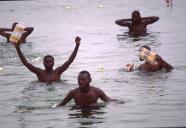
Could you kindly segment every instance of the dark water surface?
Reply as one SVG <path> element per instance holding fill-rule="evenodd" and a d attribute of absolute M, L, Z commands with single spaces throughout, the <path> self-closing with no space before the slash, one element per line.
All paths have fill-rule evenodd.
<path fill-rule="evenodd" d="M 69 56 L 75 46 L 74 38 L 79 35 L 82 39 L 78 54 L 74 62 L 69 68 L 61 77 L 62 81 L 58 83 L 53 83 L 49 86 L 43 83 L 38 82 L 36 76 L 23 66 L 18 57 L 14 48 L 11 44 L 7 44 L 5 38 L 0 37 L 0 123 L 2 128 L 42 128 L 57 128 L 68 127 L 75 128 L 79 127 L 102 128 L 145 127 L 155 127 L 164 126 L 169 127 L 182 126 L 186 126 L 186 82 L 185 78 L 186 74 L 186 38 L 185 34 L 186 30 L 186 7 L 186 0 L 174 0 L 172 7 L 166 5 L 165 0 L 81 0 L 37 0 L 33 1 L 0 1 L 0 27 L 10 27 L 13 22 L 17 21 L 21 21 L 25 22 L 27 26 L 34 26 L 35 30 L 28 38 L 28 43 L 21 45 L 21 48 L 27 59 L 33 64 L 39 67 L 43 67 L 42 62 L 43 55 L 49 54 L 53 55 L 55 59 L 55 67 L 60 66 Z M 88 70 L 92 75 L 93 80 L 91 84 L 104 90 L 106 94 L 115 99 L 125 101 L 125 103 L 111 103 L 106 105 L 99 101 L 98 106 L 91 108 L 74 108 L 74 102 L 72 101 L 64 107 L 55 109 L 51 108 L 53 104 L 62 100 L 69 90 L 77 87 L 77 76 L 80 70 Z M 147 74 L 136 71 L 128 73 L 124 68 L 127 63 L 134 61 L 137 67 L 140 63 L 138 57 L 138 48 L 145 44 L 149 45 L 153 51 L 157 52 L 175 68 L 172 72 L 167 73 L 163 71 Z M 128 36 L 128 28 L 118 26 L 113 22 L 117 19 L 130 17 L 132 11 L 136 9 L 140 11 L 142 16 L 160 16 L 160 21 L 148 26 L 148 36 L 136 38 Z M 103 66 L 104 70 L 99 70 L 99 65 Z"/>

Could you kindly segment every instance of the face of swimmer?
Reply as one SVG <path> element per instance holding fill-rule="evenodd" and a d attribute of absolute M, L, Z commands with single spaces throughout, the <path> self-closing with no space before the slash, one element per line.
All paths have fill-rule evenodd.
<path fill-rule="evenodd" d="M 89 89 L 91 80 L 91 76 L 90 76 L 89 72 L 85 71 L 83 71 L 79 73 L 78 77 L 78 81 L 79 89 L 83 92 L 87 92 Z"/>
<path fill-rule="evenodd" d="M 132 14 L 132 22 L 135 24 L 141 22 L 141 17 L 139 11 L 133 11 Z"/>
<path fill-rule="evenodd" d="M 54 58 L 52 56 L 48 55 L 46 56 L 45 56 L 43 60 L 43 64 L 45 68 L 47 71 L 51 71 L 53 69 L 54 63 Z"/>

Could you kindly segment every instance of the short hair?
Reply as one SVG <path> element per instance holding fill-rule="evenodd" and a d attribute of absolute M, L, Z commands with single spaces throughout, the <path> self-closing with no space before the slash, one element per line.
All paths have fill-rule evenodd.
<path fill-rule="evenodd" d="M 141 50 L 142 47 L 148 49 L 150 52 L 151 50 L 152 49 L 148 46 L 146 45 L 142 45 L 144 46 L 141 46 L 139 50 Z"/>
<path fill-rule="evenodd" d="M 43 60 L 45 60 L 47 58 L 52 58 L 54 60 L 53 56 L 49 55 L 45 55 L 47 56 L 44 56 Z"/>
<path fill-rule="evenodd" d="M 140 15 L 140 12 L 137 10 L 136 10 L 132 12 L 132 16 L 134 13 L 138 13 L 136 14 Z"/>
<path fill-rule="evenodd" d="M 91 76 L 89 72 L 85 70 L 84 70 L 80 72 L 79 75 L 82 74 L 87 74 L 89 80 L 90 79 L 91 81 Z"/>

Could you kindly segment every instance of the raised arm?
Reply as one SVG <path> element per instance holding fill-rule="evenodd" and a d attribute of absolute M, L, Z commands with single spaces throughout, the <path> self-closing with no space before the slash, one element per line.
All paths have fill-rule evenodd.
<path fill-rule="evenodd" d="M 21 50 L 19 46 L 19 44 L 15 44 L 15 47 L 20 59 L 21 59 L 22 63 L 32 72 L 36 74 L 37 74 L 42 70 L 39 68 L 35 67 L 27 61 L 23 54 L 22 54 Z"/>
<path fill-rule="evenodd" d="M 22 36 L 24 38 L 25 38 L 33 32 L 34 28 L 32 27 L 26 27 L 24 30 L 24 32 Z"/>
<path fill-rule="evenodd" d="M 67 96 L 62 100 L 64 101 L 62 101 L 58 104 L 55 106 L 57 107 L 66 105 L 73 97 L 74 93 L 74 90 L 73 90 L 71 91 L 67 94 Z"/>
<path fill-rule="evenodd" d="M 7 42 L 8 41 L 11 35 L 10 33 L 7 33 L 7 31 L 12 32 L 12 29 L 8 28 L 0 28 L 0 35 L 1 35 L 7 38 Z"/>
<path fill-rule="evenodd" d="M 155 16 L 150 16 L 152 17 L 143 17 L 142 19 L 143 21 L 146 25 L 151 24 L 159 20 L 159 17 Z"/>
<path fill-rule="evenodd" d="M 117 25 L 130 27 L 132 20 L 133 19 L 118 19 L 120 20 L 116 20 L 115 22 Z"/>
<path fill-rule="evenodd" d="M 164 60 L 158 55 L 156 55 L 156 61 L 157 61 L 161 64 L 163 68 L 167 69 L 168 71 L 174 68 Z"/>
<path fill-rule="evenodd" d="M 72 53 L 68 60 L 61 66 L 57 68 L 56 67 L 56 71 L 58 72 L 58 74 L 64 73 L 63 72 L 68 69 L 69 65 L 72 63 L 76 56 L 79 48 L 81 38 L 80 37 L 76 37 L 75 39 L 76 45 L 73 52 Z"/>

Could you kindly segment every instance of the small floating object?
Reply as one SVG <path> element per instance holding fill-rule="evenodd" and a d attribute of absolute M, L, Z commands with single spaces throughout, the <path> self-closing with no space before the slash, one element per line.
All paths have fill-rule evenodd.
<path fill-rule="evenodd" d="M 103 8 L 103 6 L 104 5 L 100 4 L 96 7 L 101 8 Z"/>
<path fill-rule="evenodd" d="M 56 103 L 54 104 L 53 104 L 52 108 L 55 108 L 59 105 Z"/>
<path fill-rule="evenodd" d="M 99 71 L 103 71 L 104 69 L 103 65 L 99 65 L 98 68 Z"/>
<path fill-rule="evenodd" d="M 11 12 L 15 11 L 13 9 L 9 9 L 10 13 Z"/>
<path fill-rule="evenodd" d="M 173 5 L 172 0 L 165 0 L 167 5 L 168 6 L 172 6 Z"/>
<path fill-rule="evenodd" d="M 63 6 L 66 8 L 64 9 L 70 9 L 71 7 L 67 5 Z"/>
<path fill-rule="evenodd" d="M 0 67 L 0 71 L 4 70 L 3 69 L 3 67 Z"/>

